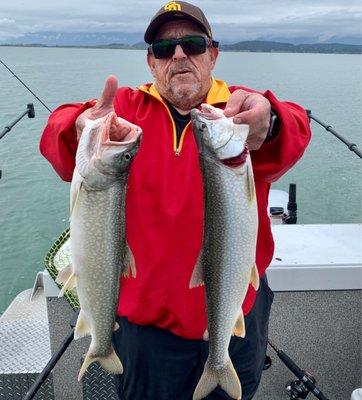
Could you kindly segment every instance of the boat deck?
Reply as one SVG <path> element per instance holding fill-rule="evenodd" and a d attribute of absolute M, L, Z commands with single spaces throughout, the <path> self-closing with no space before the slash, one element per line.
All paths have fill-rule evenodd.
<path fill-rule="evenodd" d="M 353 390 L 361 386 L 361 327 L 362 248 L 360 239 L 362 235 L 362 224 L 342 224 L 338 225 L 273 225 L 273 231 L 276 244 L 273 262 L 268 271 L 269 283 L 275 294 L 271 317 L 269 337 L 276 345 L 284 350 L 303 368 L 312 369 L 317 379 L 318 386 L 332 399 L 349 399 Z M 47 363 L 52 353 L 57 350 L 70 330 L 69 319 L 73 311 L 66 300 L 57 298 L 59 289 L 46 271 L 37 277 L 36 291 L 26 290 L 18 295 L 0 319 L 0 398 L 7 400 L 21 400 L 28 388 Z M 57 400 L 116 399 L 113 376 L 105 372 L 97 365 L 92 367 L 80 385 L 76 380 L 83 354 L 88 344 L 86 338 L 71 344 L 35 399 Z M 275 400 L 288 399 L 284 387 L 287 380 L 296 379 L 269 348 L 274 364 L 264 374 L 256 400 Z M 63 266 L 68 264 L 69 242 L 64 242 L 54 262 Z"/>

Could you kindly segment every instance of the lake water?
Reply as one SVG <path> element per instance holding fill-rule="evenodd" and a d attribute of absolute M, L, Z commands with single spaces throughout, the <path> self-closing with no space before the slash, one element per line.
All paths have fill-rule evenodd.
<path fill-rule="evenodd" d="M 26 104 L 31 102 L 35 104 L 36 119 L 25 118 L 18 124 L 0 142 L 0 167 L 3 173 L 0 188 L 0 315 L 18 292 L 32 286 L 37 272 L 42 269 L 44 256 L 56 238 L 68 225 L 69 184 L 62 182 L 38 151 L 39 138 L 48 117 L 48 111 L 0 64 L 0 131 L 26 109 Z M 290 54 L 264 53 L 221 53 L 214 75 L 230 84 L 240 84 L 259 90 L 270 89 L 281 99 L 293 101 L 313 111 L 315 115 L 332 126 L 352 142 L 362 147 L 362 122 L 361 118 L 362 90 L 361 55 Z M 15 48 L 0 47 L 0 58 L 19 75 L 24 82 L 52 109 L 65 102 L 83 101 L 100 95 L 106 75 L 114 74 L 118 77 L 120 85 L 135 87 L 152 79 L 145 62 L 145 51 L 129 50 L 31 48 Z M 276 184 L 273 188 L 288 190 L 288 183 L 297 183 L 297 198 L 300 223 L 361 223 L 361 160 L 330 134 L 312 122 L 313 139 L 302 160 Z"/>

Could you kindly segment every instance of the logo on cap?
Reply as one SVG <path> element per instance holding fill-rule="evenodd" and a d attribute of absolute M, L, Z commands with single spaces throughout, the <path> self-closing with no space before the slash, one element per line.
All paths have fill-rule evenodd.
<path fill-rule="evenodd" d="M 167 11 L 181 11 L 181 5 L 178 3 L 174 1 L 168 3 L 164 6 L 164 10 Z"/>

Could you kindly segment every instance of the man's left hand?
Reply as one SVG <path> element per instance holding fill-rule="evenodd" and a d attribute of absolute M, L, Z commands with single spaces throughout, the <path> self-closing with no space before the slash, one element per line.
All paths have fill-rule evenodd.
<path fill-rule="evenodd" d="M 247 92 L 241 89 L 239 89 L 232 93 L 225 107 L 224 114 L 227 117 L 234 117 L 233 122 L 237 124 L 248 124 L 250 128 L 248 139 L 248 146 L 250 150 L 256 150 L 260 148 L 266 137 L 269 129 L 271 108 L 269 101 L 260 94 Z"/>

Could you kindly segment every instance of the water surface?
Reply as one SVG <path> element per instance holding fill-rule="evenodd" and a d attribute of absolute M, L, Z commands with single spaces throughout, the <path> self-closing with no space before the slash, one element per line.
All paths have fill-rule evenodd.
<path fill-rule="evenodd" d="M 26 103 L 33 102 L 36 110 L 36 119 L 24 118 L 0 143 L 0 168 L 4 174 L 0 184 L 0 314 L 18 292 L 32 286 L 37 271 L 42 269 L 44 256 L 56 238 L 68 225 L 69 184 L 62 182 L 38 150 L 39 139 L 49 113 L 5 68 L 0 65 L 0 129 L 15 119 L 26 107 Z M 360 55 L 343 55 L 267 53 L 221 53 L 213 75 L 231 84 L 239 84 L 263 91 L 270 88 L 279 99 L 293 101 L 313 111 L 315 115 L 332 126 L 361 148 L 362 144 L 361 131 L 362 80 Z M 52 110 L 64 102 L 82 101 L 98 97 L 107 75 L 114 74 L 118 77 L 120 85 L 135 87 L 143 83 L 153 81 L 145 60 L 145 51 L 130 50 L 75 49 L 0 47 L 0 58 L 16 72 Z M 289 182 L 297 183 L 299 219 L 300 223 L 352 223 L 361 222 L 361 161 L 341 143 L 313 122 L 313 139 L 302 160 L 278 182 L 274 184 L 275 188 L 287 190 Z"/>

